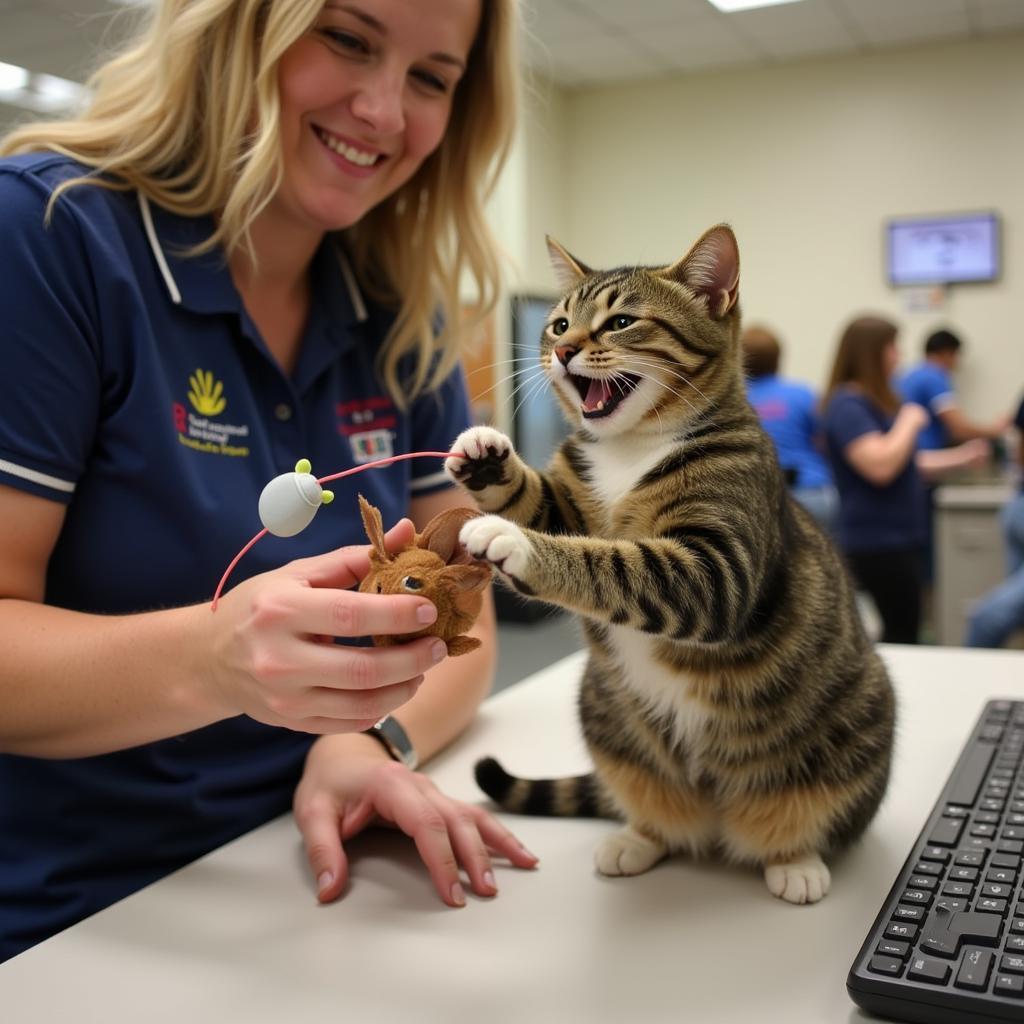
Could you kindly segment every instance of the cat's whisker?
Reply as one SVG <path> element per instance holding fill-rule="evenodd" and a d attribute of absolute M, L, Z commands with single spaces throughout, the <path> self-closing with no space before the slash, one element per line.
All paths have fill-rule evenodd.
<path fill-rule="evenodd" d="M 516 422 L 516 418 L 521 408 L 533 397 L 544 390 L 544 388 L 550 385 L 550 381 L 546 374 L 541 374 L 538 380 L 533 381 L 533 388 L 524 395 L 518 405 L 514 407 L 512 414 L 512 422 Z"/>
<path fill-rule="evenodd" d="M 686 384 L 694 390 L 707 402 L 708 398 L 699 388 L 682 373 L 665 364 L 649 361 L 639 360 L 631 356 L 631 363 L 635 363 L 638 365 L 644 365 L 661 370 L 681 381 Z"/>
<path fill-rule="evenodd" d="M 481 398 L 485 397 L 506 382 L 523 376 L 522 370 L 514 370 L 512 373 L 508 374 L 497 381 L 490 387 L 481 392 L 479 396 Z M 533 375 L 528 375 L 522 383 L 516 385 L 511 394 L 510 398 L 514 396 L 515 392 L 532 380 L 537 373 L 543 374 L 543 370 L 537 369 Z"/>

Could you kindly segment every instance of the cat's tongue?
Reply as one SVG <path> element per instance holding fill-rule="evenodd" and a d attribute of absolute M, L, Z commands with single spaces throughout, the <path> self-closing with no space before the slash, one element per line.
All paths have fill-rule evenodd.
<path fill-rule="evenodd" d="M 612 390 L 610 385 L 606 380 L 592 379 L 589 386 L 587 394 L 583 401 L 582 407 L 584 412 L 592 412 L 596 410 L 611 398 L 612 394 Z"/>

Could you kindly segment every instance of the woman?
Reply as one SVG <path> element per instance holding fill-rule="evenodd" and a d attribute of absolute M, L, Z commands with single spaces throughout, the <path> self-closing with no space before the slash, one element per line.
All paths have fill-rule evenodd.
<path fill-rule="evenodd" d="M 354 498 L 359 490 L 381 509 L 396 547 L 435 513 L 460 502 L 435 462 L 415 459 L 338 482 L 336 503 L 293 540 L 266 540 L 248 555 L 215 614 L 207 601 L 228 560 L 256 530 L 256 501 L 265 482 L 307 456 L 320 476 L 394 452 L 446 449 L 468 420 L 456 329 L 459 275 L 475 277 L 485 311 L 493 303 L 498 276 L 480 205 L 509 144 L 514 90 L 514 0 L 165 0 L 138 41 L 96 74 L 91 107 L 78 119 L 16 130 L 0 149 L 4 329 L 0 337 L 0 645 L 0 960 L 293 806 L 321 901 L 337 898 L 347 881 L 343 840 L 380 818 L 411 834 L 441 896 L 452 907 L 465 903 L 460 864 L 476 894 L 496 893 L 488 848 L 527 868 L 536 862 L 499 823 L 478 808 L 452 802 L 408 766 L 437 752 L 467 725 L 488 688 L 494 661 L 494 617 L 489 604 L 478 623 L 479 651 L 446 662 L 444 644 L 428 639 L 376 650 L 328 641 L 420 629 L 437 611 L 423 599 L 359 594 L 350 589 L 369 568 Z M 398 708 L 383 742 L 367 727 Z"/>
<path fill-rule="evenodd" d="M 840 499 L 838 539 L 859 588 L 871 595 L 883 624 L 883 642 L 917 643 L 921 617 L 921 552 L 926 536 L 925 523 L 926 503 L 921 474 L 930 478 L 983 461 L 987 451 L 973 442 L 941 452 L 916 452 L 917 436 L 929 420 L 925 409 L 913 403 L 902 404 L 889 383 L 899 361 L 896 325 L 881 317 L 861 317 L 851 322 L 841 336 L 825 396 L 823 421 L 827 452 L 832 463 Z"/>

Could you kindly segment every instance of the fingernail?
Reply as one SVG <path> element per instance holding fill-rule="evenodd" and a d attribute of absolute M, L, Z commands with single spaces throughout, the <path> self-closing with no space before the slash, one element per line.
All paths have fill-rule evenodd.
<path fill-rule="evenodd" d="M 431 646 L 431 656 L 434 663 L 438 662 L 447 656 L 447 646 L 443 641 L 439 640 Z"/>
<path fill-rule="evenodd" d="M 333 883 L 333 875 L 330 871 L 325 871 L 319 875 L 317 882 L 318 888 L 318 892 L 323 892 Z"/>
<path fill-rule="evenodd" d="M 465 905 L 466 899 L 464 891 L 460 883 L 457 882 L 453 884 L 450 894 L 452 902 L 461 907 Z"/>
<path fill-rule="evenodd" d="M 491 870 L 486 870 L 482 876 L 485 884 L 490 888 L 497 889 L 494 875 Z"/>
<path fill-rule="evenodd" d="M 417 621 L 425 625 L 432 623 L 437 620 L 437 611 L 436 606 L 428 603 L 417 606 L 416 613 Z"/>
<path fill-rule="evenodd" d="M 528 857 L 535 861 L 539 861 L 539 857 L 533 853 L 520 843 L 519 846 L 520 850 Z"/>

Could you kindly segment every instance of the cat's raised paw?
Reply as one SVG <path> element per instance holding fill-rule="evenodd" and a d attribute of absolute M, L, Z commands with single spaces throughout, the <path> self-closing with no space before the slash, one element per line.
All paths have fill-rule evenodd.
<path fill-rule="evenodd" d="M 514 582 L 525 582 L 532 551 L 532 545 L 521 529 L 514 523 L 495 515 L 484 515 L 470 520 L 462 527 L 459 537 L 460 541 L 474 558 L 488 561 L 504 574 L 512 578 Z"/>
<path fill-rule="evenodd" d="M 477 426 L 462 432 L 453 444 L 452 451 L 459 452 L 463 457 L 451 456 L 444 463 L 445 470 L 451 478 L 471 490 L 478 491 L 490 486 L 508 484 L 507 464 L 513 449 L 512 442 L 505 434 L 491 427 Z"/>
<path fill-rule="evenodd" d="M 603 840 L 595 851 L 595 864 L 598 871 L 605 876 L 630 876 L 640 874 L 648 870 L 664 857 L 668 851 L 666 846 L 645 836 L 633 828 L 627 826 Z"/>
<path fill-rule="evenodd" d="M 790 903 L 799 904 L 817 903 L 829 892 L 831 880 L 829 869 L 816 853 L 787 863 L 767 865 L 764 870 L 765 881 L 770 892 L 774 895 Z"/>

